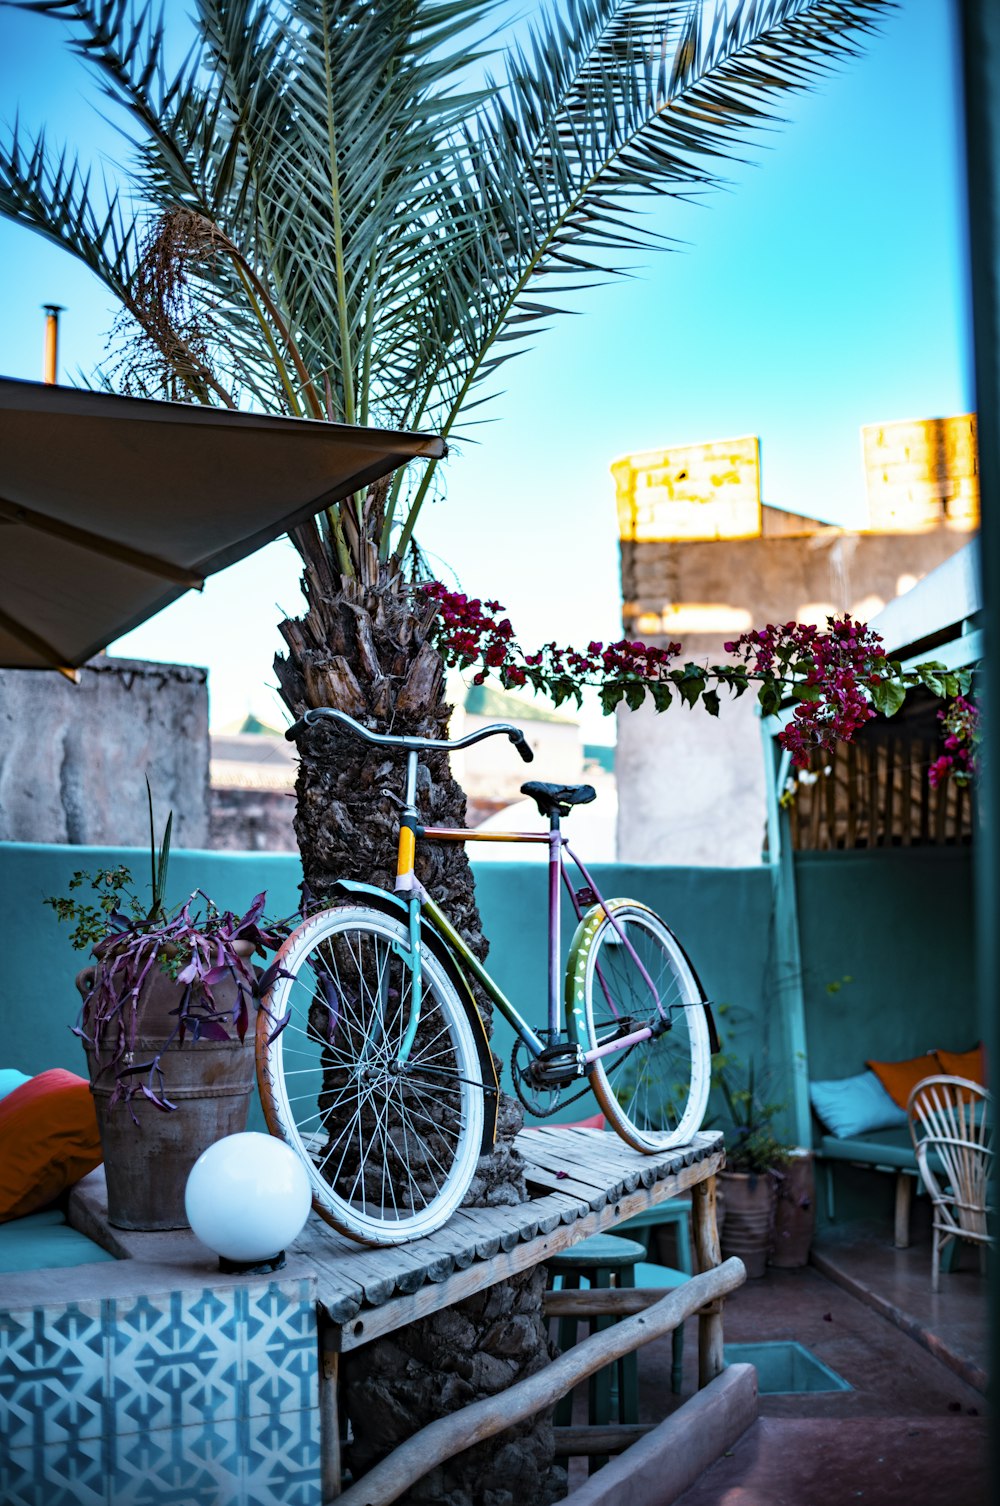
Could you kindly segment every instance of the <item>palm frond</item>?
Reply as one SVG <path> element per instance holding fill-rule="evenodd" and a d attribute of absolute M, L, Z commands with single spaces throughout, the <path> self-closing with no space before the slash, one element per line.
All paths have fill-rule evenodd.
<path fill-rule="evenodd" d="M 168 67 L 167 10 L 141 0 L 18 0 L 64 24 L 70 45 L 96 76 L 132 147 L 127 184 L 134 214 L 112 185 L 16 122 L 0 146 L 0 213 L 54 241 L 87 263 L 118 298 L 124 311 L 119 354 L 102 376 L 140 389 L 257 406 L 459 433 L 457 426 L 495 395 L 503 367 L 573 306 L 579 292 L 630 273 L 635 255 L 673 242 L 650 234 L 641 213 L 651 196 L 696 197 L 726 182 L 725 173 L 780 125 L 785 99 L 855 58 L 892 3 L 884 0 L 553 0 L 489 74 L 495 0 L 195 0 L 193 45 L 180 63 Z M 406 550 L 425 497 L 438 485 L 432 465 L 415 482 L 397 479 L 381 525 L 381 552 L 389 550 L 395 509 L 407 500 L 397 552 Z"/>

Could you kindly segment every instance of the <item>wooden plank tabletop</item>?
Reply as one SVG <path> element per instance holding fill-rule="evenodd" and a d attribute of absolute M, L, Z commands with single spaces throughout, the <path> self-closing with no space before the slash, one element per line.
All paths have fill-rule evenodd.
<path fill-rule="evenodd" d="M 515 1143 L 524 1160 L 530 1201 L 513 1207 L 461 1209 L 442 1230 L 398 1247 L 370 1249 L 348 1240 L 314 1215 L 290 1252 L 313 1263 L 318 1299 L 328 1318 L 327 1346 L 344 1350 L 354 1348 L 538 1263 L 570 1245 L 680 1193 L 715 1174 L 724 1161 L 720 1133 L 700 1133 L 689 1146 L 649 1157 L 634 1151 L 612 1135 L 598 1130 L 548 1126 L 522 1130 Z"/>

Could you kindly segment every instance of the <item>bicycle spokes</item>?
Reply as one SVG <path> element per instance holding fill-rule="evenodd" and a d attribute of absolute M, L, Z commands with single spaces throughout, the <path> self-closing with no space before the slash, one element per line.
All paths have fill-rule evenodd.
<path fill-rule="evenodd" d="M 309 946 L 304 941 L 289 978 L 281 986 L 291 1019 L 272 1049 L 279 1050 L 284 1101 L 276 1104 L 285 1135 L 291 1125 L 310 1162 L 320 1202 L 329 1201 L 331 1218 L 343 1217 L 365 1229 L 418 1222 L 453 1196 L 457 1173 L 468 1176 L 476 1161 L 467 1143 L 483 1120 L 471 1105 L 483 1087 L 473 1041 L 455 1020 L 457 1002 L 447 995 L 440 974 L 430 967 L 423 991 L 423 1008 L 406 1061 L 400 1061 L 401 1047 L 412 1027 L 412 974 L 395 923 L 352 923 L 347 911 Z"/>

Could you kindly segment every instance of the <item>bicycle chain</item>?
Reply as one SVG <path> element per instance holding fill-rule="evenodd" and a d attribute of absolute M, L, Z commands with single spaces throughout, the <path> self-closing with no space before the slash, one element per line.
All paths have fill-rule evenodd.
<path fill-rule="evenodd" d="M 511 1073 L 515 1094 L 524 1108 L 535 1117 L 540 1118 L 551 1117 L 562 1108 L 578 1100 L 591 1091 L 589 1082 L 570 1097 L 564 1099 L 561 1089 L 540 1089 L 552 1097 L 551 1107 L 541 1107 L 536 1101 L 530 1101 L 521 1085 L 522 1075 L 517 1061 L 518 1053 L 523 1047 L 524 1043 L 518 1038 L 514 1045 L 511 1056 Z"/>

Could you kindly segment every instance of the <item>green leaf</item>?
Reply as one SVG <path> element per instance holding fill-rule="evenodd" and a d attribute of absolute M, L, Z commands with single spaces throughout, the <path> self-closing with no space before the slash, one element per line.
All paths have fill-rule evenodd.
<path fill-rule="evenodd" d="M 599 695 L 603 715 L 611 715 L 622 699 L 624 694 L 624 687 L 621 683 L 615 682 L 604 685 L 601 689 Z"/>
<path fill-rule="evenodd" d="M 883 681 L 872 689 L 872 699 L 877 711 L 887 717 L 893 716 L 904 704 L 906 697 L 906 689 L 895 680 L 889 679 Z"/>
<path fill-rule="evenodd" d="M 625 699 L 630 709 L 634 711 L 639 709 L 645 700 L 646 688 L 642 682 L 633 682 L 626 683 L 625 690 Z"/>
<path fill-rule="evenodd" d="M 654 707 L 657 712 L 665 712 L 672 703 L 673 697 L 669 685 L 662 682 L 657 682 L 652 685 L 651 690 Z"/>
<path fill-rule="evenodd" d="M 706 690 L 703 695 L 702 699 L 705 710 L 713 717 L 718 717 L 720 706 L 720 699 L 717 690 Z"/>
<path fill-rule="evenodd" d="M 937 666 L 922 665 L 917 667 L 917 672 L 920 682 L 933 694 L 942 698 L 946 693 L 944 679 Z"/>
<path fill-rule="evenodd" d="M 763 716 L 772 716 L 779 710 L 781 702 L 781 696 L 776 686 L 769 682 L 764 682 L 758 689 L 757 697 Z"/>

